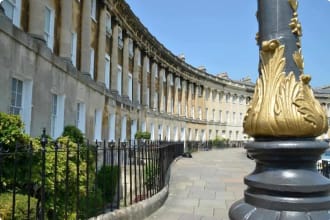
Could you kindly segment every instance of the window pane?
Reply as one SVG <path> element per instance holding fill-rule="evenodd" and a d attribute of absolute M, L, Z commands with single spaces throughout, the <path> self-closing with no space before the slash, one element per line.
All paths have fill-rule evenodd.
<path fill-rule="evenodd" d="M 9 20 L 13 20 L 14 16 L 15 4 L 15 0 L 14 2 L 7 0 L 5 0 L 1 3 L 3 4 L 1 4 L 5 11 L 5 15 L 9 18 L 11 19 Z"/>
<path fill-rule="evenodd" d="M 57 95 L 53 95 L 52 111 L 52 114 L 55 115 L 57 114 Z"/>
<path fill-rule="evenodd" d="M 48 35 L 50 32 L 50 21 L 51 13 L 50 9 L 46 7 L 45 10 L 45 17 L 44 26 L 44 30 Z"/>

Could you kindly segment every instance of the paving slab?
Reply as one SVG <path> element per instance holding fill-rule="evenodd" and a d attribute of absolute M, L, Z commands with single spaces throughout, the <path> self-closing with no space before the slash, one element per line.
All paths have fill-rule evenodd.
<path fill-rule="evenodd" d="M 243 182 L 243 177 L 252 172 L 255 166 L 254 162 L 246 157 L 246 151 L 242 148 L 231 148 L 229 149 L 213 150 L 194 153 L 192 158 L 183 158 L 176 162 L 172 168 L 169 186 L 169 195 L 163 206 L 146 219 L 149 220 L 224 220 L 229 220 L 228 212 L 232 203 L 242 198 L 246 187 Z"/>

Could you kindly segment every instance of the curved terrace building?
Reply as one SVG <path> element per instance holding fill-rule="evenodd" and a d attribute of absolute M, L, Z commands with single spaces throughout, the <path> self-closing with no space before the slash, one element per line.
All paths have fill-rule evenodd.
<path fill-rule="evenodd" d="M 151 139 L 212 141 L 216 136 L 236 140 L 244 140 L 248 138 L 243 132 L 242 122 L 255 86 L 250 81 L 233 81 L 223 74 L 217 76 L 208 74 L 204 68 L 196 68 L 186 63 L 183 57 L 174 55 L 152 35 L 133 13 L 128 4 L 121 0 L 5 0 L 1 3 L 4 11 L 0 17 L 0 92 L 0 111 L 21 115 L 25 124 L 25 132 L 34 136 L 40 135 L 44 127 L 54 139 L 61 134 L 65 125 L 75 125 L 91 140 L 132 140 L 137 131 L 150 131 Z M 316 96 L 330 113 L 330 88 L 324 88 L 316 90 Z"/>

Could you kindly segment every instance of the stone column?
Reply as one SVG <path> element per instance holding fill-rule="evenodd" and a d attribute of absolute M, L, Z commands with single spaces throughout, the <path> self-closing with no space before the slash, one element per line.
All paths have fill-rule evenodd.
<path fill-rule="evenodd" d="M 174 92 L 174 114 L 176 115 L 180 115 L 179 108 L 179 94 L 178 83 L 180 79 L 179 77 L 175 77 L 174 84 L 174 89 L 175 87 Z"/>
<path fill-rule="evenodd" d="M 147 82 L 148 77 L 147 68 L 148 68 L 147 65 L 149 65 L 149 59 L 147 55 L 145 55 L 143 59 L 142 74 L 142 105 L 146 107 L 147 105 L 147 99 L 149 98 L 147 92 L 148 85 Z"/>
<path fill-rule="evenodd" d="M 111 61 L 111 90 L 112 92 L 116 92 L 118 95 L 117 86 L 117 81 L 118 63 L 118 41 L 119 25 L 117 24 L 115 24 L 112 31 L 112 42 Z"/>
<path fill-rule="evenodd" d="M 189 83 L 188 90 L 188 104 L 187 102 L 188 106 L 188 110 L 187 114 L 190 119 L 192 116 L 192 97 L 193 85 L 190 81 Z"/>
<path fill-rule="evenodd" d="M 195 96 L 194 104 L 195 108 L 194 109 L 194 118 L 198 118 L 195 116 L 198 116 L 199 112 L 198 114 L 198 107 L 201 107 L 202 111 L 202 116 L 203 114 L 203 106 L 200 106 L 199 103 L 199 98 L 198 91 L 200 87 L 198 84 L 196 87 L 195 85 L 194 92 L 194 98 Z"/>
<path fill-rule="evenodd" d="M 182 88 L 181 103 L 181 113 L 178 113 L 181 115 L 185 117 L 186 115 L 186 107 L 185 109 L 186 103 L 186 98 L 187 86 L 187 82 L 188 81 L 184 80 L 182 82 Z"/>
<path fill-rule="evenodd" d="M 207 117 L 206 106 L 208 106 L 206 102 L 207 102 L 206 99 L 207 90 L 210 88 L 204 87 L 203 88 L 202 97 L 199 101 L 199 105 L 201 106 L 202 112 L 202 117 L 203 121 L 205 119 L 206 121 Z M 210 97 L 210 90 L 209 92 L 209 99 Z M 201 89 L 201 88 L 202 87 L 198 88 Z M 209 110 L 210 112 L 210 109 Z"/>
<path fill-rule="evenodd" d="M 164 89 L 163 85 L 164 85 L 163 79 L 165 74 L 165 69 L 163 68 L 161 68 L 159 74 L 159 99 L 160 107 L 159 105 L 160 112 L 164 112 L 165 111 L 164 109 L 165 107 L 163 101 L 164 103 Z"/>
<path fill-rule="evenodd" d="M 128 82 L 129 64 L 129 37 L 125 37 L 124 41 L 123 50 L 123 78 L 122 76 L 123 82 L 123 97 L 127 99 L 127 100 L 129 99 L 128 94 Z"/>
<path fill-rule="evenodd" d="M 105 58 L 106 38 L 106 28 L 105 30 L 106 22 L 106 8 L 104 4 L 103 7 L 100 8 L 100 14 L 98 23 L 99 27 L 98 44 L 97 63 L 97 81 L 103 84 L 105 84 Z"/>
<path fill-rule="evenodd" d="M 134 50 L 134 54 L 133 75 L 133 103 L 136 103 L 137 105 L 138 97 L 138 91 L 137 93 L 138 85 L 140 65 L 138 63 L 138 59 L 141 55 L 140 49 L 137 46 Z"/>
<path fill-rule="evenodd" d="M 171 107 L 172 93 L 171 78 L 172 80 L 173 74 L 171 73 L 170 72 L 167 76 L 167 113 L 170 113 L 171 111 Z"/>
<path fill-rule="evenodd" d="M 44 23 L 45 9 L 45 5 L 43 0 L 30 0 L 29 3 L 29 33 L 35 38 L 40 40 L 45 41 L 44 36 Z"/>
<path fill-rule="evenodd" d="M 83 2 L 82 0 L 83 7 L 82 11 L 81 32 L 81 49 L 80 64 L 80 68 L 81 72 L 85 73 L 89 75 L 90 75 L 90 67 L 91 63 L 90 62 L 91 32 L 91 1 L 85 0 Z"/>
<path fill-rule="evenodd" d="M 71 58 L 71 49 L 72 23 L 72 11 L 73 7 L 72 0 L 61 0 L 61 19 L 60 38 L 60 46 L 59 55 L 64 58 L 67 58 L 69 61 Z"/>
<path fill-rule="evenodd" d="M 159 71 L 157 70 L 158 68 L 157 63 L 153 62 L 152 64 L 151 73 L 150 87 L 151 87 L 150 91 L 151 97 L 150 105 L 152 109 L 155 109 L 155 104 L 156 106 L 155 99 L 156 92 L 155 87 L 156 82 L 155 79 L 156 71 Z"/>

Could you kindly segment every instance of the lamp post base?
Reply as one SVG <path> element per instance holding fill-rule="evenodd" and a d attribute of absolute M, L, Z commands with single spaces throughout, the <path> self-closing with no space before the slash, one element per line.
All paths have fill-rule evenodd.
<path fill-rule="evenodd" d="M 271 220 L 299 220 L 303 219 L 310 220 L 314 219 L 321 220 L 330 220 L 330 180 L 319 173 L 316 169 L 316 162 L 320 156 L 328 147 L 327 143 L 310 139 L 287 139 L 283 140 L 269 139 L 258 139 L 254 142 L 248 143 L 245 148 L 247 149 L 248 153 L 256 162 L 256 168 L 252 173 L 244 178 L 244 182 L 248 187 L 245 191 L 243 200 L 238 201 L 232 205 L 229 212 L 229 216 L 231 220 L 243 220 L 253 219 L 260 220 L 264 219 Z"/>
<path fill-rule="evenodd" d="M 297 211 L 273 210 L 256 207 L 247 203 L 243 199 L 234 203 L 231 207 L 229 212 L 229 216 L 231 220 L 330 220 L 330 210 L 310 211 Z"/>

